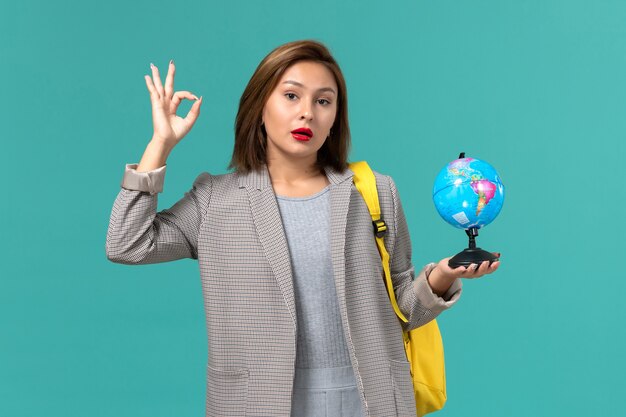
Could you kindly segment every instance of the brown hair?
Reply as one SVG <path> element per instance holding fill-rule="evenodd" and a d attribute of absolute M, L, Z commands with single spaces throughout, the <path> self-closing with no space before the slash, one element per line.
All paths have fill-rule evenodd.
<path fill-rule="evenodd" d="M 241 172 L 260 169 L 266 162 L 266 149 L 267 141 L 265 129 L 262 125 L 262 111 L 269 97 L 287 68 L 300 61 L 311 61 L 325 65 L 333 74 L 338 88 L 337 111 L 330 135 L 318 152 L 317 157 L 317 166 L 321 169 L 328 166 L 340 171 L 347 169 L 347 157 L 350 145 L 350 134 L 347 107 L 347 91 L 344 77 L 337 63 L 329 51 L 322 43 L 311 40 L 304 40 L 286 43 L 271 51 L 259 64 L 247 85 L 240 99 L 239 108 L 235 123 L 235 143 L 232 157 L 229 167 Z"/>

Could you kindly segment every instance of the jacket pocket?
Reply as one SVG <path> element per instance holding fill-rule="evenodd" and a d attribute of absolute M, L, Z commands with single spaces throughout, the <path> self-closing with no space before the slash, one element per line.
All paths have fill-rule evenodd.
<path fill-rule="evenodd" d="M 416 415 L 415 399 L 413 386 L 410 367 L 410 363 L 407 361 L 403 361 L 389 360 L 390 369 L 392 380 L 396 406 L 396 412 L 399 417 L 412 417 Z"/>
<path fill-rule="evenodd" d="M 207 395 L 206 402 L 207 416 L 241 417 L 245 417 L 248 393 L 249 371 L 245 368 L 230 370 L 225 370 L 213 368 L 208 365 L 207 378 Z"/>

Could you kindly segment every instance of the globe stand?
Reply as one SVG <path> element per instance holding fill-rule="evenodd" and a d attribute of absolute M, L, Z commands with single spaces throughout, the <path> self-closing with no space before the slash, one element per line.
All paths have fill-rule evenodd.
<path fill-rule="evenodd" d="M 457 254 L 449 260 L 448 264 L 452 269 L 462 266 L 467 267 L 473 264 L 479 265 L 484 261 L 489 261 L 490 264 L 499 259 L 494 254 L 476 247 L 475 237 L 478 236 L 478 228 L 472 227 L 465 231 L 469 238 L 469 247 Z"/>

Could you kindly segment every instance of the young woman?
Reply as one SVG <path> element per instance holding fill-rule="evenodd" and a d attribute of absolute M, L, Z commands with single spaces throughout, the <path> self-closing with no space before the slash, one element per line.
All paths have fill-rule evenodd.
<path fill-rule="evenodd" d="M 390 256 L 392 277 L 398 304 L 409 322 L 401 323 L 396 317 L 387 294 L 368 209 L 354 185 L 346 162 L 350 140 L 345 82 L 338 65 L 324 45 L 314 41 L 296 41 L 277 47 L 261 61 L 242 95 L 236 121 L 234 150 L 231 162 L 232 173 L 222 175 L 200 174 L 184 197 L 168 209 L 157 212 L 157 194 L 162 191 L 167 157 L 179 141 L 188 133 L 199 116 L 202 100 L 187 91 L 174 91 L 175 65 L 170 62 L 164 86 L 156 66 L 146 80 L 152 103 L 154 134 L 139 164 L 128 164 L 111 214 L 106 243 L 107 258 L 123 264 L 157 263 L 189 257 L 199 260 L 208 333 L 206 416 L 413 416 L 416 412 L 409 365 L 404 351 L 402 331 L 424 325 L 457 301 L 461 292 L 460 278 L 476 278 L 496 270 L 500 262 L 450 270 L 446 259 L 427 265 L 416 275 L 411 260 L 411 246 L 406 221 L 393 179 L 376 173 L 380 204 L 389 229 L 385 239 Z M 196 100 L 186 118 L 180 118 L 175 113 L 182 99 Z"/>

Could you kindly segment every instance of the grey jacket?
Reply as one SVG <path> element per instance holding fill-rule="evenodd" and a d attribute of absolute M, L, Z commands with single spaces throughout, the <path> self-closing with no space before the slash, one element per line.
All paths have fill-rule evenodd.
<path fill-rule="evenodd" d="M 214 176 L 204 172 L 196 178 L 191 189 L 171 208 L 157 212 L 157 196 L 163 187 L 165 167 L 139 174 L 130 163 L 126 168 L 121 189 L 114 203 L 106 239 L 106 254 L 111 261 L 126 264 L 149 264 L 187 258 L 197 259 L 200 267 L 208 336 L 206 416 L 256 416 L 289 417 L 294 374 L 297 322 L 289 252 L 277 203 L 267 169 L 242 175 L 237 173 Z M 380 257 L 374 239 L 372 222 L 365 202 L 353 184 L 351 171 L 339 172 L 328 169 L 326 173 L 331 185 L 331 250 L 336 290 L 343 327 L 365 414 L 372 417 L 415 416 L 416 412 L 409 365 L 404 351 L 402 328 L 411 329 L 427 323 L 458 300 L 462 284 L 458 279 L 442 298 L 434 294 L 425 279 L 435 264 L 426 265 L 416 278 L 411 260 L 411 244 L 405 218 L 394 182 L 390 177 L 375 173 L 381 209 L 389 230 L 384 241 L 390 254 L 392 278 L 399 306 L 409 321 L 402 324 L 394 313 L 385 288 Z"/>

